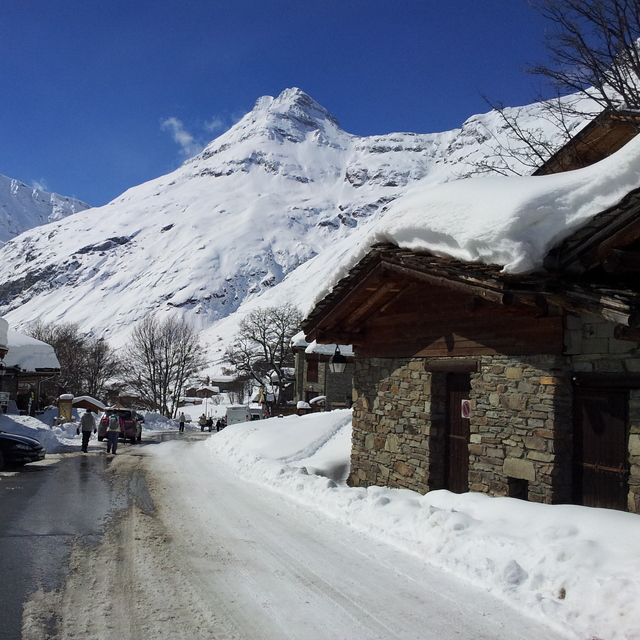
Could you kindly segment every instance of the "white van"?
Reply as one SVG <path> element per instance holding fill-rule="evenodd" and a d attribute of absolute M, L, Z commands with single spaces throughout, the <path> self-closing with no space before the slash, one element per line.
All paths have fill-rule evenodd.
<path fill-rule="evenodd" d="M 226 416 L 226 420 L 227 426 L 234 424 L 246 422 L 250 421 L 251 417 L 248 407 L 244 405 L 232 405 L 227 407 Z"/>

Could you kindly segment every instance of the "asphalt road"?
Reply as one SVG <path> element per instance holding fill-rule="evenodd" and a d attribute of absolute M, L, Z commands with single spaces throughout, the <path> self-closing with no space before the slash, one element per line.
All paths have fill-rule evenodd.
<path fill-rule="evenodd" d="M 69 571 L 69 556 L 74 545 L 96 546 L 100 543 L 108 520 L 115 512 L 126 507 L 138 495 L 145 501 L 147 494 L 144 476 L 138 477 L 132 483 L 133 492 L 122 493 L 115 486 L 106 471 L 114 458 L 106 455 L 104 443 L 100 444 L 92 438 L 88 455 L 83 454 L 76 448 L 69 448 L 64 452 L 47 456 L 44 461 L 26 465 L 19 469 L 0 471 L 0 640 L 19 640 L 22 635 L 23 606 L 29 596 L 38 590 L 51 591 L 61 586 Z M 178 437 L 177 431 L 147 435 L 143 446 Z M 139 450 L 139 445 L 120 444 L 121 452 Z M 55 623 L 53 613 L 50 628 L 54 633 Z"/>
<path fill-rule="evenodd" d="M 20 471 L 0 473 L 0 601 L 3 605 L 0 620 L 0 640 L 18 640 L 21 636 L 22 608 L 27 596 L 39 588 L 51 590 L 59 587 L 66 575 L 69 554 L 74 543 L 92 545 L 99 541 L 107 515 L 119 507 L 122 500 L 110 487 L 103 474 L 109 461 L 105 455 L 86 455 L 73 453 L 67 456 L 51 456 L 42 463 L 27 465 Z"/>
<path fill-rule="evenodd" d="M 446 640 L 558 640 L 565 637 L 505 606 L 499 600 L 386 544 L 375 541 L 317 511 L 241 479 L 193 441 L 210 437 L 193 431 L 178 438 L 183 442 L 156 450 L 138 445 L 125 445 L 115 458 L 100 451 L 66 454 L 47 467 L 34 464 L 18 475 L 0 474 L 0 602 L 0 640 L 61 640 L 65 638 L 212 640 L 280 640 L 306 637 L 338 640 L 343 638 Z"/>

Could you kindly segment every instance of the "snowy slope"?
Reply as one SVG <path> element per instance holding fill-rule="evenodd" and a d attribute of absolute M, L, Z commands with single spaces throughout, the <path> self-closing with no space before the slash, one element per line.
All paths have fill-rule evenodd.
<path fill-rule="evenodd" d="M 0 242 L 5 242 L 34 227 L 62 219 L 71 214 L 88 209 L 90 206 L 78 200 L 46 192 L 0 174 Z"/>
<path fill-rule="evenodd" d="M 343 131 L 331 114 L 298 89 L 288 89 L 276 98 L 263 97 L 241 121 L 174 172 L 131 189 L 107 205 L 25 232 L 0 250 L 0 311 L 17 330 L 35 319 L 79 322 L 83 329 L 108 338 L 116 346 L 123 345 L 134 323 L 151 313 L 177 314 L 193 322 L 215 354 L 220 352 L 237 324 L 238 310 L 244 312 L 255 304 L 274 304 L 288 299 L 307 311 L 314 291 L 334 262 L 331 252 L 342 251 L 385 206 L 418 183 L 428 186 L 454 180 L 469 171 L 469 163 L 488 154 L 496 139 L 506 136 L 495 113 L 471 117 L 460 129 L 438 134 L 403 133 L 358 138 Z M 535 123 L 538 105 L 523 109 L 527 118 Z M 289 274 L 289 285 L 276 287 Z"/>

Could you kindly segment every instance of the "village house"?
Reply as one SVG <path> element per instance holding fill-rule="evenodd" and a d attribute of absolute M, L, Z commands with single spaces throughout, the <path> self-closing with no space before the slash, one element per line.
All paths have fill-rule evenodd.
<path fill-rule="evenodd" d="M 9 329 L 8 323 L 4 318 L 0 318 L 0 406 L 5 413 L 11 404 L 20 411 L 24 413 L 33 413 L 36 409 L 40 409 L 44 398 L 43 383 L 60 371 L 60 365 L 52 346 L 34 338 Z"/>
<path fill-rule="evenodd" d="M 550 248 L 543 251 L 544 262 L 532 269 L 506 268 L 490 259 L 473 261 L 434 251 L 388 243 L 374 245 L 314 308 L 302 326 L 307 342 L 353 344 L 355 359 L 353 383 L 353 440 L 349 483 L 353 486 L 385 485 L 425 492 L 439 488 L 457 492 L 474 491 L 547 503 L 570 503 L 640 512 L 640 187 L 640 173 L 627 169 L 623 176 L 636 175 L 636 187 L 575 226 L 558 241 L 550 230 Z M 529 232 L 534 241 L 554 219 L 553 210 Z M 602 146 L 596 161 L 623 145 L 631 136 L 619 143 Z M 587 189 L 594 172 L 582 175 L 575 172 Z M 560 176 L 519 178 L 527 181 L 552 180 Z M 595 196 L 581 196 L 592 211 Z M 552 192 L 562 183 L 548 183 Z"/>
<path fill-rule="evenodd" d="M 322 406 L 326 410 L 351 407 L 352 402 L 352 385 L 354 362 L 352 347 L 348 345 L 322 345 L 315 342 L 309 343 L 304 339 L 304 333 L 298 333 L 293 339 L 291 344 L 295 357 L 295 389 L 294 402 L 308 402 L 317 398 L 322 398 Z M 346 362 L 344 371 L 339 373 L 331 372 L 329 366 L 331 358 L 335 355 L 336 346 Z"/>

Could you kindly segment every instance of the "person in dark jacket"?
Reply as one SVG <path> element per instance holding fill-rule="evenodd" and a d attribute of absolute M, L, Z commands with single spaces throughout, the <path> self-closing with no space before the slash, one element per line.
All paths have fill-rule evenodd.
<path fill-rule="evenodd" d="M 80 427 L 77 431 L 82 430 L 82 446 L 81 448 L 82 452 L 87 453 L 88 449 L 88 444 L 91 436 L 91 432 L 96 433 L 97 431 L 95 419 L 91 410 L 87 410 L 80 419 Z"/>
<path fill-rule="evenodd" d="M 207 427 L 209 432 L 212 432 L 213 428 L 213 419 L 210 415 L 207 419 L 206 424 Z"/>

